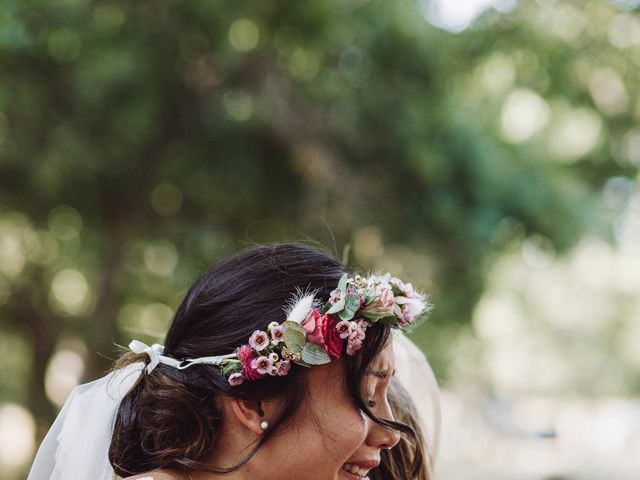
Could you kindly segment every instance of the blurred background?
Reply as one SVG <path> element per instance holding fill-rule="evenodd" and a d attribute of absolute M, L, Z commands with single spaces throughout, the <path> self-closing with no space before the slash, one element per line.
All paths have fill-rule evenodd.
<path fill-rule="evenodd" d="M 439 479 L 623 480 L 640 478 L 640 96 L 640 0 L 377 0 L 215 1 L 30 0 L 4 3 L 0 11 L 0 474 L 7 479 L 24 478 L 38 444 L 73 386 L 102 376 L 115 356 L 115 344 L 161 339 L 183 293 L 197 276 L 222 257 L 256 242 L 315 240 L 341 257 L 347 252 L 353 267 L 388 270 L 428 292 L 436 306 L 431 319 L 410 337 L 428 356 L 441 383 L 444 420 L 437 470 Z"/>

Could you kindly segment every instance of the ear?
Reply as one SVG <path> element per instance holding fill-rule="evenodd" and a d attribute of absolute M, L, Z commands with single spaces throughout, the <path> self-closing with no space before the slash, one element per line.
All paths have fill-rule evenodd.
<path fill-rule="evenodd" d="M 230 399 L 231 408 L 239 422 L 254 433 L 258 435 L 263 435 L 264 431 L 260 426 L 261 421 L 266 420 L 263 409 L 264 403 L 256 400 L 246 400 L 235 398 Z"/>

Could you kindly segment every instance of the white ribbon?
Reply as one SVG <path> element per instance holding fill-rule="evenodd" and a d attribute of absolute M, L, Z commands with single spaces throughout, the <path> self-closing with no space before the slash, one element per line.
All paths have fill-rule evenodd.
<path fill-rule="evenodd" d="M 203 357 L 192 359 L 187 359 L 182 362 L 170 357 L 164 356 L 164 346 L 157 344 L 149 346 L 144 343 L 134 339 L 128 346 L 134 353 L 141 354 L 147 354 L 150 358 L 150 363 L 146 366 L 147 373 L 151 373 L 156 367 L 160 363 L 166 364 L 180 370 L 182 370 L 197 364 L 220 365 L 224 360 L 237 358 L 235 353 L 217 356 Z"/>
<path fill-rule="evenodd" d="M 141 354 L 148 354 L 150 361 L 146 368 L 147 373 L 151 373 L 159 363 L 167 364 L 175 367 L 179 367 L 180 362 L 172 358 L 163 356 L 164 346 L 156 343 L 151 346 L 149 346 L 142 342 L 134 339 L 129 345 L 129 347 L 134 353 Z"/>

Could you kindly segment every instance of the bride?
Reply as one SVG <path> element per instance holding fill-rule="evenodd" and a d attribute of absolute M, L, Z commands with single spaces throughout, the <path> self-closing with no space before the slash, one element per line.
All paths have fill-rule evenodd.
<path fill-rule="evenodd" d="M 393 448 L 403 437 L 417 445 L 416 433 L 411 426 L 395 421 L 386 396 L 395 368 L 393 337 L 397 331 L 413 329 L 431 308 L 425 296 L 398 278 L 375 274 L 366 276 L 346 274 L 341 264 L 328 255 L 299 244 L 285 243 L 252 247 L 222 261 L 198 279 L 186 295 L 174 316 L 163 346 L 134 341 L 107 376 L 74 389 L 40 447 L 28 479 L 76 479 L 111 480 L 114 474 L 129 479 L 211 480 L 217 478 L 263 480 L 298 478 L 309 480 L 363 480 L 380 464 L 381 451 Z M 423 470 L 422 457 L 416 456 L 407 475 Z"/>

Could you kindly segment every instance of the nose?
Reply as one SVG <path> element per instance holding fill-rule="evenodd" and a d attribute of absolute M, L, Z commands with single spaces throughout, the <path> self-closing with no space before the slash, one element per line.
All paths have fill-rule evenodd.
<path fill-rule="evenodd" d="M 370 426 L 366 441 L 369 446 L 379 449 L 390 449 L 397 445 L 400 440 L 400 433 L 394 429 L 385 427 L 376 423 L 372 420 L 370 420 Z M 383 414 L 379 414 L 380 418 L 393 421 L 395 420 L 390 408 L 389 408 L 387 403 L 386 410 Z"/>

